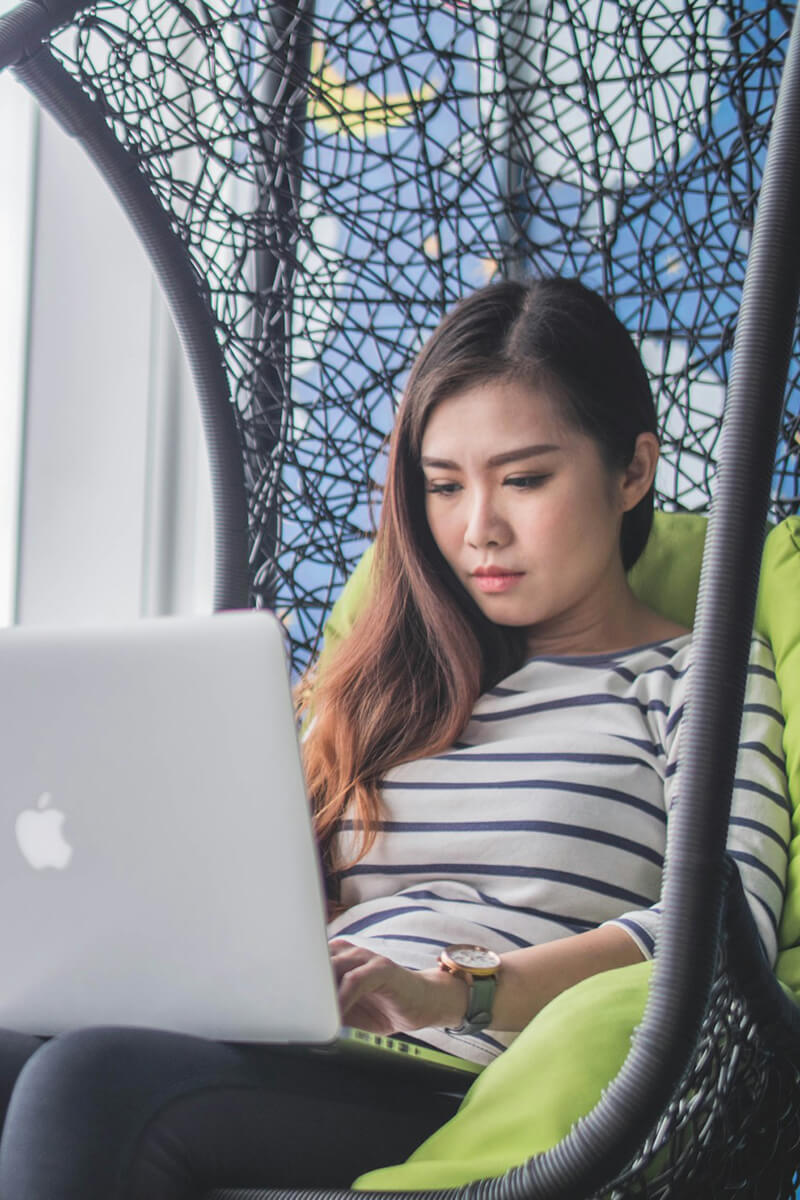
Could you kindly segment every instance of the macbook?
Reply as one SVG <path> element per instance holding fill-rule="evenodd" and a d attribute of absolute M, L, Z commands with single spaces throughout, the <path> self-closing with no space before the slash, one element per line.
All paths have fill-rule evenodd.
<path fill-rule="evenodd" d="M 43 1036 L 98 1023 L 153 1027 L 227 1040 L 316 1045 L 323 1052 L 382 1053 L 409 1064 L 425 1060 L 444 1073 L 476 1074 L 478 1065 L 403 1040 L 342 1033 L 327 945 L 322 881 L 302 772 L 283 627 L 266 611 L 240 611 L 201 617 L 144 619 L 128 626 L 60 629 L 17 627 L 0 632 L 0 894 L 4 916 L 0 929 L 0 1026 Z"/>

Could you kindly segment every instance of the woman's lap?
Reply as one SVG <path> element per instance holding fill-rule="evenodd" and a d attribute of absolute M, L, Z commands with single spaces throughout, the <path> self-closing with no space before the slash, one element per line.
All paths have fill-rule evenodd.
<path fill-rule="evenodd" d="M 0 1084 L 25 1062 L 10 1106 L 0 1148 L 0 1197 L 22 1200 L 195 1200 L 215 1186 L 346 1186 L 359 1172 L 400 1160 L 456 1110 L 458 1100 L 438 1094 L 412 1077 L 397 1078 L 310 1053 L 291 1054 L 261 1046 L 237 1046 L 149 1030 L 93 1029 L 66 1035 L 37 1048 L 33 1040 L 0 1034 Z"/>
<path fill-rule="evenodd" d="M 9 1101 L 18 1076 L 28 1058 L 42 1046 L 42 1039 L 0 1029 L 0 1131 L 3 1126 Z"/>

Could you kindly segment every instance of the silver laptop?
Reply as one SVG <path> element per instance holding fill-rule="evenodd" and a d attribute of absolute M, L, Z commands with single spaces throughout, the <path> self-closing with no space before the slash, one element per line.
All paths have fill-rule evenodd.
<path fill-rule="evenodd" d="M 301 768 L 282 626 L 270 613 L 249 611 L 203 617 L 146 619 L 128 626 L 58 630 L 21 627 L 0 631 L 0 912 L 0 1026 L 46 1036 L 95 1023 L 154 1027 L 228 1040 L 341 1046 L 339 1010 L 327 948 L 322 882 Z M 474 1076 L 477 1065 L 406 1042 L 357 1034 L 345 1041 L 352 1050 L 381 1050 L 407 1061 L 419 1059 Z"/>

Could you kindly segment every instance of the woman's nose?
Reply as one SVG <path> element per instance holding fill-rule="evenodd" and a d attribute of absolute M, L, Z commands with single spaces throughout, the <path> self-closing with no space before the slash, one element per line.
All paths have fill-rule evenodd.
<path fill-rule="evenodd" d="M 465 542 L 476 548 L 492 545 L 504 545 L 508 539 L 508 525 L 498 507 L 486 496 L 476 496 L 470 508 L 465 529 Z"/>

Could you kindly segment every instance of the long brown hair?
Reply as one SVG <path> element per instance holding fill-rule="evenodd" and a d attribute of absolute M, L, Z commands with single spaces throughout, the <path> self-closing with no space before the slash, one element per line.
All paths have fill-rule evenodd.
<path fill-rule="evenodd" d="M 546 391 L 561 404 L 565 418 L 595 439 L 610 469 L 629 464 L 639 432 L 655 430 L 655 412 L 646 373 L 627 332 L 600 298 L 573 280 L 547 279 L 527 283 L 503 282 L 486 286 L 459 303 L 436 328 L 413 366 L 394 426 L 369 596 L 352 632 L 336 650 L 314 690 L 300 684 L 301 711 L 312 703 L 314 718 L 303 744 L 304 764 L 316 829 L 329 877 L 348 864 L 336 861 L 332 842 L 345 812 L 361 835 L 359 858 L 373 843 L 380 817 L 380 782 L 388 770 L 404 762 L 440 753 L 451 746 L 467 724 L 478 696 L 524 663 L 526 631 L 490 622 L 457 579 L 433 540 L 426 517 L 424 477 L 420 463 L 422 436 L 433 408 L 445 398 L 492 379 L 514 378 Z M 627 570 L 643 550 L 652 518 L 652 491 L 623 520 L 620 551 Z"/>

